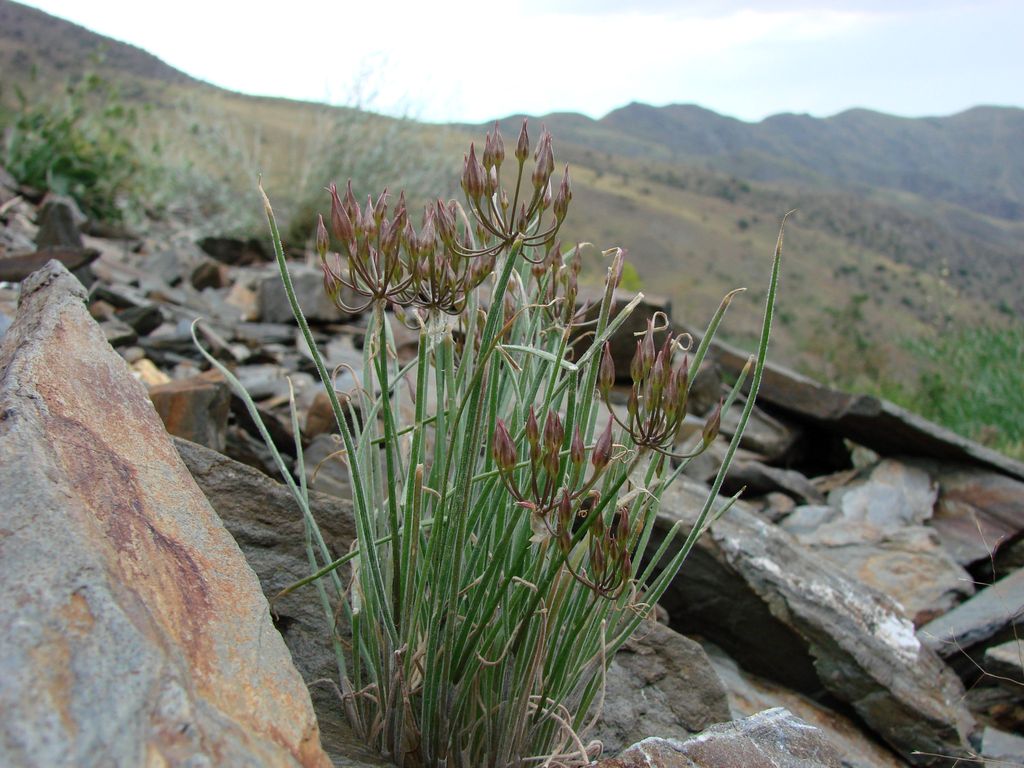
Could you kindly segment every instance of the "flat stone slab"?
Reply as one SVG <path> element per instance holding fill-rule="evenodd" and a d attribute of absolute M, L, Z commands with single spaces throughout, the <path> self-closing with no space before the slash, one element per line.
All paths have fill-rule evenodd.
<path fill-rule="evenodd" d="M 949 612 L 923 626 L 918 633 L 921 640 L 946 658 L 952 657 L 982 644 L 998 643 L 1009 639 L 1015 626 L 1020 633 L 1024 633 L 1024 568 L 1001 579 L 991 586 L 979 591 L 971 598 Z"/>

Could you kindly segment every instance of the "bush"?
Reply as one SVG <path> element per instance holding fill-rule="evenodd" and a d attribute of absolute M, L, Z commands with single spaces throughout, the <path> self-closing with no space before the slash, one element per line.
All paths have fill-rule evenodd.
<path fill-rule="evenodd" d="M 612 248 L 603 299 L 592 314 L 576 309 L 579 249 L 563 254 L 554 241 L 571 199 L 568 169 L 554 192 L 551 135 L 540 137 L 532 173 L 525 174 L 530 142 L 524 125 L 513 156 L 507 160 L 500 134 L 487 135 L 481 160 L 471 145 L 461 180 L 468 206 L 439 200 L 427 208 L 420 230 L 413 229 L 403 195 L 393 206 L 385 193 L 361 207 L 352 193 L 331 188 L 330 234 L 321 216 L 315 237 L 328 293 L 340 307 L 369 313 L 361 388 L 339 398 L 294 296 L 271 204 L 264 199 L 284 286 L 332 403 L 350 472 L 358 542 L 340 558 L 329 552 L 309 511 L 305 487 L 296 483 L 278 454 L 279 465 L 306 519 L 312 575 L 299 584 L 316 583 L 334 639 L 343 707 L 356 733 L 400 766 L 458 766 L 585 765 L 600 749 L 584 740 L 601 707 L 605 669 L 619 646 L 648 618 L 700 533 L 732 503 L 716 496 L 753 405 L 767 347 L 782 241 L 777 246 L 758 357 L 744 409 L 721 470 L 690 534 L 681 542 L 677 525 L 654 553 L 647 551 L 661 494 L 693 458 L 707 448 L 745 379 L 708 419 L 702 434 L 679 452 L 675 441 L 685 414 L 688 387 L 730 302 L 725 298 L 692 358 L 671 333 L 656 344 L 653 322 L 637 342 L 627 408 L 617 412 L 608 401 L 616 376 L 608 342 L 641 298 L 616 311 L 612 295 L 623 273 L 623 251 Z M 392 313 L 420 332 L 416 360 L 400 365 L 393 352 Z M 305 477 L 295 416 L 298 478 Z M 346 256 L 329 251 L 333 239 Z"/>
<path fill-rule="evenodd" d="M 73 197 L 90 217 L 101 220 L 120 221 L 133 195 L 142 164 L 131 138 L 136 122 L 135 112 L 125 106 L 110 83 L 95 74 L 88 74 L 78 81 L 68 85 L 63 97 L 55 102 L 31 102 L 20 89 L 16 91 L 17 106 L 5 119 L 3 142 L 3 164 L 19 183 L 42 190 L 50 190 Z"/>

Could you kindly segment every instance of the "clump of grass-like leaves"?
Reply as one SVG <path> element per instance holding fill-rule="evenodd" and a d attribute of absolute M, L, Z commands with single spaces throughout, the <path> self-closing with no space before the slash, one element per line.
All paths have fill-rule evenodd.
<path fill-rule="evenodd" d="M 270 203 L 265 205 L 285 286 L 333 406 L 351 478 L 358 542 L 340 558 L 328 551 L 309 512 L 305 490 L 284 473 L 308 521 L 310 567 L 334 636 L 342 703 L 355 732 L 400 766 L 576 766 L 588 763 L 601 749 L 585 739 L 600 710 L 605 670 L 613 654 L 650 613 L 700 534 L 731 502 L 715 499 L 753 403 L 764 362 L 778 273 L 781 236 L 775 254 L 762 337 L 746 403 L 723 466 L 688 538 L 676 542 L 677 527 L 656 552 L 646 552 L 661 494 L 688 462 L 716 438 L 722 408 L 716 409 L 693 445 L 676 446 L 690 384 L 733 294 L 724 300 L 697 349 L 650 326 L 637 342 L 627 406 L 614 416 L 608 395 L 617 377 L 607 343 L 642 297 L 618 308 L 613 296 L 623 270 L 623 251 L 612 248 L 603 298 L 595 308 L 576 306 L 581 245 L 564 251 L 556 239 L 572 198 L 568 169 L 556 182 L 550 134 L 544 132 L 532 155 L 525 123 L 510 158 L 496 127 L 480 154 L 471 146 L 461 179 L 468 205 L 437 201 L 414 229 L 402 195 L 392 206 L 387 192 L 362 204 L 333 187 L 329 226 L 320 218 L 317 241 L 326 290 L 342 308 L 369 312 L 362 387 L 343 398 L 336 393 L 294 296 Z M 417 357 L 403 366 L 394 355 L 392 316 L 420 330 Z"/>

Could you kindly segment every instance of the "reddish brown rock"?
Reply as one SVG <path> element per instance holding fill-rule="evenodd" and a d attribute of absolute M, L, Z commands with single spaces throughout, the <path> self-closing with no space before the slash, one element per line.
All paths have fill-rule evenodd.
<path fill-rule="evenodd" d="M 60 264 L 52 263 L 24 283 L 18 316 L 0 346 L 0 483 L 5 497 L 0 509 L 0 680 L 0 764 L 53 766 L 188 765 L 327 766 L 309 696 L 271 619 L 257 579 L 177 455 L 141 384 L 132 378 L 124 361 L 109 347 L 84 306 L 85 292 Z"/>
<path fill-rule="evenodd" d="M 222 452 L 225 446 L 227 422 L 231 403 L 230 391 L 226 383 L 221 379 L 205 375 L 198 375 L 189 378 L 155 386 L 150 389 L 149 395 L 157 412 L 163 421 L 168 433 Z"/>

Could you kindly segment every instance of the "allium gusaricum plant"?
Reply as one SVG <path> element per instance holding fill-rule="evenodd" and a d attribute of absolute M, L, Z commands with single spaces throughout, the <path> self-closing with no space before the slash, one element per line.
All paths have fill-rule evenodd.
<path fill-rule="evenodd" d="M 525 121 L 510 158 L 497 128 L 465 156 L 461 181 L 467 205 L 437 200 L 415 229 L 401 194 L 393 206 L 387 192 L 360 205 L 351 191 L 330 186 L 331 214 L 320 218 L 316 243 L 327 293 L 341 308 L 368 312 L 361 387 L 343 397 L 336 392 L 292 289 L 273 212 L 263 196 L 285 290 L 331 401 L 350 474 L 358 539 L 349 553 L 330 553 L 310 512 L 305 489 L 280 465 L 305 517 L 312 582 L 319 591 L 336 651 L 340 703 L 356 733 L 398 766 L 578 766 L 590 762 L 602 749 L 586 737 L 601 711 L 605 670 L 615 652 L 649 616 L 701 532 L 732 502 L 716 496 L 754 402 L 764 363 L 778 278 L 781 232 L 774 256 L 761 339 L 738 428 L 693 530 L 683 539 L 677 525 L 654 552 L 647 551 L 662 491 L 717 437 L 723 407 L 729 409 L 746 376 L 709 419 L 693 445 L 677 445 L 689 387 L 733 295 L 726 296 L 696 349 L 651 323 L 637 341 L 627 407 L 617 414 L 608 399 L 617 374 L 607 345 L 643 296 L 617 307 L 614 293 L 623 270 L 624 252 L 613 247 L 602 297 L 596 307 L 577 306 L 581 244 L 565 250 L 556 239 L 572 199 L 568 167 L 556 181 L 551 135 L 544 131 L 532 154 Z M 392 321 L 420 330 L 417 356 L 403 365 L 396 359 Z"/>

